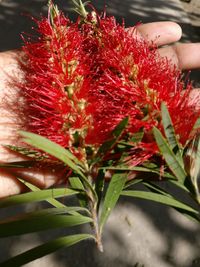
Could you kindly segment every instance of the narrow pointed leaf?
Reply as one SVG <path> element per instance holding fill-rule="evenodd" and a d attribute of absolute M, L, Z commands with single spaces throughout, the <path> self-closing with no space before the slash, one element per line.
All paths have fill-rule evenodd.
<path fill-rule="evenodd" d="M 185 171 L 181 165 L 179 161 L 169 146 L 159 130 L 158 129 L 154 127 L 153 129 L 153 133 L 158 146 L 167 164 L 173 173 L 176 177 L 178 181 L 179 181 L 183 184 L 187 176 L 186 172 Z"/>
<path fill-rule="evenodd" d="M 81 192 L 81 191 L 85 191 L 85 189 L 82 182 L 79 178 L 80 177 L 69 177 L 69 180 L 71 188 L 75 190 L 80 190 L 80 194 L 77 195 L 77 197 L 81 206 L 84 207 L 88 206 L 87 205 L 87 198 L 85 194 L 84 196 Z"/>
<path fill-rule="evenodd" d="M 45 199 L 45 201 L 52 205 L 54 207 L 59 209 L 62 208 L 67 208 L 66 204 L 62 203 L 63 201 L 63 199 L 60 200 L 62 201 L 60 201 L 56 199 L 55 198 L 53 194 L 52 193 L 52 197 L 47 199 Z M 23 183 L 30 189 L 34 192 L 38 191 L 42 191 L 41 189 L 34 185 L 23 180 L 19 178 L 17 179 L 19 180 Z M 77 212 L 75 211 L 70 211 L 69 213 L 72 215 L 77 215 Z M 80 192 L 75 191 L 77 195 Z"/>
<path fill-rule="evenodd" d="M 112 135 L 116 138 L 118 138 L 122 134 L 128 123 L 129 119 L 128 117 L 125 117 L 115 128 L 112 133 Z"/>
<path fill-rule="evenodd" d="M 138 143 L 142 141 L 144 134 L 144 132 L 142 131 L 140 132 L 138 132 L 132 135 L 134 136 L 131 137 L 131 141 L 135 143 Z"/>
<path fill-rule="evenodd" d="M 49 157 L 47 157 L 47 156 L 40 152 L 29 148 L 17 146 L 9 145 L 4 145 L 4 147 L 10 150 L 26 156 L 30 158 L 33 158 L 38 160 L 42 160 Z"/>
<path fill-rule="evenodd" d="M 137 172 L 152 173 L 155 174 L 160 175 L 160 171 L 159 169 L 155 169 L 139 166 L 130 167 L 128 166 L 113 166 L 115 167 L 110 166 L 112 167 L 103 167 L 102 169 L 110 170 L 121 171 L 128 171 L 126 172 L 130 171 Z M 175 179 L 175 178 L 172 174 L 165 172 L 164 172 L 162 176 L 163 177 L 170 179 Z"/>
<path fill-rule="evenodd" d="M 95 191 L 96 191 L 98 196 L 97 211 L 99 211 L 99 206 L 100 208 L 101 201 L 103 194 L 104 187 L 105 181 L 105 174 L 103 169 L 101 169 L 101 171 L 100 169 L 96 178 L 95 185 Z"/>
<path fill-rule="evenodd" d="M 102 156 L 102 155 L 104 156 L 107 152 L 111 150 L 112 148 L 116 143 L 118 139 L 121 135 L 125 129 L 128 123 L 128 117 L 127 117 L 123 119 L 116 127 L 113 131 L 112 134 L 113 138 L 110 140 L 109 140 L 102 144 L 102 145 L 99 149 L 97 153 L 97 156 Z"/>
<path fill-rule="evenodd" d="M 178 209 L 178 208 L 174 208 L 183 215 L 187 217 L 189 219 L 197 223 L 200 223 L 200 219 L 199 215 L 197 215 L 193 213 L 181 210 Z"/>
<path fill-rule="evenodd" d="M 195 123 L 193 127 L 193 130 L 191 130 L 196 132 L 196 130 L 200 128 L 200 118 L 198 118 Z"/>
<path fill-rule="evenodd" d="M 83 240 L 88 239 L 93 239 L 95 238 L 91 235 L 87 234 L 79 234 L 75 235 L 71 235 L 63 237 L 58 238 L 36 247 L 27 251 L 8 260 L 1 263 L 0 264 L 1 267 L 20 267 L 23 265 L 42 257 L 54 252 L 59 249 L 66 247 L 69 247 Z"/>
<path fill-rule="evenodd" d="M 187 192 L 188 194 L 190 192 L 188 188 L 183 184 L 178 182 L 179 181 L 173 180 L 168 180 L 168 182 L 173 184 L 174 185 Z"/>
<path fill-rule="evenodd" d="M 165 190 L 160 186 L 159 187 L 159 183 L 156 183 L 156 184 L 152 182 L 143 181 L 143 182 L 142 184 L 150 190 L 150 191 L 161 194 L 161 195 L 165 195 L 169 197 L 171 197 L 171 195 Z"/>
<path fill-rule="evenodd" d="M 193 138 L 193 136 L 194 136 L 199 132 L 197 132 L 200 128 L 200 117 L 196 120 L 195 124 L 194 124 L 192 129 L 190 133 L 190 137 Z M 191 139 L 189 138 L 186 143 L 185 146 L 186 149 L 191 142 Z"/>
<path fill-rule="evenodd" d="M 103 203 L 101 212 L 100 221 L 100 231 L 102 232 L 103 227 L 109 216 L 111 212 L 115 206 L 119 198 L 124 186 L 127 179 L 127 173 L 115 173 L 112 177 L 112 178 L 109 185 L 105 195 L 105 199 Z"/>
<path fill-rule="evenodd" d="M 83 215 L 77 212 L 81 212 L 89 213 L 89 211 L 85 208 L 79 207 L 75 207 L 76 206 L 72 207 L 56 208 L 50 208 L 32 211 L 32 212 L 21 213 L 13 216 L 11 216 L 1 219 L 0 226 L 5 224 L 19 221 L 23 221 L 25 220 L 29 221 L 32 219 L 38 219 L 42 216 L 51 216 L 49 217 L 50 219 L 54 214 L 56 218 L 56 215 L 71 215 L 72 212 L 76 212 L 77 217 L 78 216 L 82 216 Z"/>
<path fill-rule="evenodd" d="M 158 193 L 162 195 L 164 195 L 170 197 L 174 199 L 173 194 L 169 191 L 166 189 L 168 188 L 164 189 L 158 184 L 160 183 L 155 183 L 157 184 L 150 182 L 143 182 L 143 183 L 151 192 Z M 188 211 L 174 207 L 177 211 L 181 212 L 181 214 L 183 214 L 188 217 L 192 218 L 196 221 L 200 222 L 200 216 L 198 219 L 198 216 L 190 212 L 192 211 Z M 176 186 L 184 190 L 188 193 L 189 192 L 185 186 L 181 184 L 181 186 L 180 187 L 180 183 L 176 182 L 176 184 L 174 183 Z M 194 201 L 191 194 L 189 194 L 190 200 L 192 200 Z M 192 203 L 195 204 L 195 203 L 196 202 Z M 187 195 L 188 197 L 188 194 Z"/>
<path fill-rule="evenodd" d="M 131 186 L 135 185 L 139 183 L 142 183 L 143 181 L 143 179 L 133 179 L 131 180 L 126 182 L 125 187 L 124 185 L 124 189 L 126 189 Z"/>
<path fill-rule="evenodd" d="M 174 153 L 177 157 L 177 158 L 180 162 L 183 167 L 183 160 L 181 155 L 182 155 L 181 151 L 180 150 L 180 146 L 177 140 L 175 132 L 170 116 L 169 112 L 165 103 L 163 103 L 161 104 L 162 120 L 163 126 L 167 140 L 168 140 L 169 146 Z"/>
<path fill-rule="evenodd" d="M 4 163 L 0 163 L 0 168 L 13 168 L 11 169 L 20 168 L 31 168 L 35 166 L 36 162 L 35 160 L 29 160 L 27 161 L 22 161 L 14 162 Z"/>
<path fill-rule="evenodd" d="M 57 189 L 50 189 L 37 191 L 33 192 L 30 192 L 18 195 L 8 197 L 0 200 L 0 208 L 6 208 L 4 207 L 14 206 L 27 203 L 37 202 L 54 198 L 56 198 L 68 196 L 77 194 L 80 193 L 76 191 L 71 189 L 65 188 L 61 188 Z"/>
<path fill-rule="evenodd" d="M 31 216 L 20 219 L 20 218 L 15 220 L 6 222 L 4 223 L 0 223 L 0 237 L 7 237 L 15 235 L 21 235 L 36 232 L 65 227 L 70 227 L 87 223 L 92 222 L 92 219 L 88 217 L 81 215 L 53 215 L 45 214 L 47 215 L 37 216 Z"/>
<path fill-rule="evenodd" d="M 12 217 L 8 217 L 0 221 L 0 225 L 2 224 L 6 224 L 7 222 L 11 222 L 23 220 L 31 220 L 31 218 L 35 219 L 42 216 L 57 215 L 65 215 L 70 214 L 71 216 L 71 212 L 76 211 L 82 211 L 87 213 L 89 212 L 86 208 L 73 206 L 75 207 L 52 208 L 50 208 L 38 210 L 30 212 L 28 212 L 16 215 Z M 83 216 L 82 215 L 78 213 L 75 215 L 79 215 Z"/>
<path fill-rule="evenodd" d="M 23 131 L 20 131 L 20 135 L 23 137 L 25 142 L 51 155 L 65 163 L 65 164 L 78 173 L 80 173 L 80 169 L 77 165 L 82 166 L 82 164 L 70 151 L 55 143 L 42 136 L 36 134 Z"/>
<path fill-rule="evenodd" d="M 69 177 L 70 187 L 71 185 L 72 189 L 76 190 L 80 190 L 84 191 L 85 189 L 80 179 L 78 178 L 80 177 Z"/>
<path fill-rule="evenodd" d="M 163 195 L 156 193 L 144 191 L 128 190 L 122 192 L 121 195 L 126 196 L 132 197 L 149 200 L 169 206 L 181 209 L 195 214 L 199 214 L 199 212 L 193 208 L 188 205 L 181 202 L 173 198 L 166 195 Z"/>
<path fill-rule="evenodd" d="M 20 131 L 20 136 L 24 137 L 24 141 L 28 144 L 33 146 L 55 157 L 63 162 L 68 166 L 74 171 L 81 176 L 81 178 L 88 187 L 89 187 L 93 194 L 96 199 L 98 197 L 97 196 L 92 186 L 89 182 L 87 178 L 83 173 L 80 167 L 80 166 L 84 168 L 83 164 L 68 150 L 53 142 L 39 135 L 23 131 Z"/>
<path fill-rule="evenodd" d="M 67 207 L 65 206 L 67 205 L 65 205 L 56 199 L 54 197 L 52 193 L 52 198 L 45 199 L 45 201 L 52 205 L 53 206 L 57 208 Z M 30 190 L 34 192 L 39 191 L 43 191 L 40 188 L 19 178 L 17 179 L 19 180 L 23 183 L 30 189 L 32 189 Z"/>

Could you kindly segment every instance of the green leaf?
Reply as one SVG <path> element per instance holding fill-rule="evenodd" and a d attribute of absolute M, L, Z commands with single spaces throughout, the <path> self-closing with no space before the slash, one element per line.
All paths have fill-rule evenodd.
<path fill-rule="evenodd" d="M 131 139 L 130 140 L 131 142 L 138 143 L 142 141 L 144 134 L 144 133 L 145 132 L 141 131 L 139 132 L 138 132 L 132 135 Z"/>
<path fill-rule="evenodd" d="M 105 173 L 103 169 L 100 169 L 98 172 L 98 174 L 95 181 L 95 191 L 97 192 L 98 198 L 97 209 L 97 213 L 99 210 L 99 206 L 100 208 L 101 201 L 103 194 L 104 187 L 105 181 Z"/>
<path fill-rule="evenodd" d="M 81 207 L 71 206 L 73 207 L 52 208 L 50 208 L 38 210 L 30 212 L 19 214 L 12 217 L 6 217 L 5 219 L 1 219 L 0 224 L 0 225 L 8 222 L 15 221 L 19 221 L 23 219 L 26 219 L 31 220 L 31 218 L 36 218 L 36 217 L 52 215 L 71 214 L 71 212 L 78 211 L 82 211 L 88 213 L 89 213 L 89 210 L 85 208 Z M 76 215 L 80 215 L 82 214 L 76 213 Z"/>
<path fill-rule="evenodd" d="M 54 229 L 64 227 L 70 227 L 87 223 L 92 222 L 92 219 L 88 217 L 81 215 L 52 215 L 48 213 L 46 215 L 44 211 L 44 214 L 41 216 L 26 216 L 23 218 L 18 217 L 14 220 L 13 221 L 1 222 L 0 225 L 0 237 L 7 237 L 15 235 L 21 235 L 35 232 L 44 231 L 51 229 Z"/>
<path fill-rule="evenodd" d="M 159 183 L 156 183 L 156 184 L 152 182 L 145 181 L 144 180 L 142 184 L 146 186 L 149 190 L 155 193 L 160 193 L 162 195 L 169 196 L 167 197 L 172 197 L 169 193 L 160 186 L 159 187 Z"/>
<path fill-rule="evenodd" d="M 68 166 L 74 171 L 81 176 L 81 178 L 84 182 L 87 187 L 89 187 L 94 196 L 97 200 L 97 196 L 92 186 L 88 180 L 83 173 L 80 167 L 84 168 L 83 164 L 68 150 L 53 142 L 39 135 L 27 132 L 21 131 L 20 130 L 20 134 L 23 138 L 24 136 L 24 141 L 28 144 L 33 146 L 55 157 L 63 162 Z"/>
<path fill-rule="evenodd" d="M 102 232 L 103 227 L 109 216 L 111 212 L 115 206 L 118 200 L 123 189 L 125 183 L 127 179 L 127 173 L 115 173 L 112 177 L 105 195 L 105 199 L 103 203 L 100 218 L 100 232 Z"/>
<path fill-rule="evenodd" d="M 40 152 L 35 150 L 33 150 L 29 148 L 17 146 L 9 145 L 4 145 L 4 147 L 10 150 L 21 154 L 26 156 L 30 158 L 33 158 L 38 160 L 42 160 L 49 157 L 47 157 L 47 156 Z"/>
<path fill-rule="evenodd" d="M 145 182 L 142 183 L 152 192 L 161 194 L 174 199 L 173 194 L 172 196 L 170 191 L 169 194 L 166 189 L 164 190 L 160 185 L 159 187 L 159 183 L 154 184 L 154 183 L 145 181 Z M 194 221 L 199 223 L 200 221 L 199 213 L 194 213 L 189 210 L 184 210 L 181 208 L 173 206 L 173 208 L 179 212 L 183 215 Z M 184 190 L 188 193 L 188 192 L 187 188 L 183 185 L 179 183 L 174 181 L 174 180 L 169 181 L 171 182 L 178 187 Z M 183 203 L 179 201 L 180 203 L 185 204 Z M 190 197 L 192 197 L 191 194 Z M 177 201 L 176 198 L 175 200 Z M 189 207 L 191 207 L 190 205 Z"/>
<path fill-rule="evenodd" d="M 151 173 L 155 174 L 160 175 L 160 170 L 158 169 L 153 169 L 145 167 L 135 166 L 136 167 L 126 166 L 114 166 L 112 167 L 103 167 L 102 169 L 110 170 L 121 171 L 131 171 L 131 172 L 133 171 L 138 172 Z M 170 179 L 175 179 L 175 178 L 172 174 L 165 172 L 164 172 L 162 176 L 163 177 Z"/>
<path fill-rule="evenodd" d="M 200 128 L 200 117 L 199 117 L 194 124 L 192 129 L 190 133 L 190 137 L 187 141 L 185 145 L 186 150 L 188 146 L 189 144 L 190 146 L 191 140 L 192 137 L 197 135 L 199 133 L 197 132 Z"/>
<path fill-rule="evenodd" d="M 80 193 L 76 191 L 71 189 L 65 188 L 60 188 L 58 189 L 51 189 L 43 190 L 32 192 L 25 193 L 18 195 L 8 197 L 0 200 L 0 208 L 4 208 L 6 207 L 19 205 L 28 203 L 37 202 L 54 198 L 56 198 L 74 195 Z"/>
<path fill-rule="evenodd" d="M 167 140 L 169 144 L 169 146 L 173 152 L 177 157 L 177 158 L 180 162 L 182 166 L 184 165 L 182 157 L 182 154 L 179 143 L 178 143 L 177 139 L 170 115 L 166 105 L 164 102 L 162 102 L 161 107 L 162 118 L 162 122 L 164 130 Z"/>
<path fill-rule="evenodd" d="M 33 168 L 31 167 L 35 166 L 36 162 L 35 160 L 30 160 L 26 161 L 13 162 L 5 163 L 0 163 L 0 168 Z"/>
<path fill-rule="evenodd" d="M 199 215 L 197 215 L 193 213 L 181 210 L 174 208 L 183 215 L 187 217 L 189 219 L 197 223 L 200 223 L 200 220 Z"/>
<path fill-rule="evenodd" d="M 86 207 L 87 205 L 87 199 L 86 194 L 81 193 L 86 190 L 85 189 L 82 182 L 79 178 L 80 177 L 69 177 L 69 179 L 68 179 L 70 183 L 72 189 L 77 190 L 81 191 L 80 192 L 77 196 L 78 199 L 80 204 L 82 207 Z"/>
<path fill-rule="evenodd" d="M 83 185 L 80 179 L 78 178 L 80 177 L 69 177 L 70 186 L 73 188 L 71 189 L 84 191 L 85 190 Z"/>
<path fill-rule="evenodd" d="M 168 180 L 168 182 L 173 184 L 174 185 L 187 192 L 188 194 L 190 192 L 188 188 L 183 184 L 182 184 L 175 180 Z"/>
<path fill-rule="evenodd" d="M 126 182 L 125 187 L 124 185 L 124 189 L 128 188 L 129 187 L 137 184 L 142 183 L 143 179 L 133 179 L 131 180 Z"/>
<path fill-rule="evenodd" d="M 1 267 L 20 267 L 25 264 L 54 252 L 59 249 L 66 247 L 69 247 L 83 240 L 88 239 L 93 239 L 95 238 L 91 235 L 87 234 L 78 234 L 74 235 L 71 235 L 63 237 L 58 238 L 36 247 L 27 251 L 8 260 L 1 263 L 0 264 Z"/>
<path fill-rule="evenodd" d="M 118 138 L 123 132 L 128 124 L 129 118 L 127 117 L 125 117 L 115 128 L 112 133 L 113 137 Z"/>
<path fill-rule="evenodd" d="M 196 129 L 197 131 L 200 127 L 200 118 L 198 118 L 195 123 L 193 127 L 192 132 L 196 133 Z"/>
<path fill-rule="evenodd" d="M 119 138 L 125 129 L 128 124 L 129 119 L 130 118 L 126 117 L 116 126 L 112 133 L 112 135 L 114 138 L 103 143 L 99 149 L 97 153 L 97 157 L 101 157 L 106 155 L 106 153 L 110 151 L 116 143 Z"/>
<path fill-rule="evenodd" d="M 83 165 L 70 151 L 55 143 L 42 136 L 36 134 L 23 131 L 19 131 L 20 135 L 24 138 L 24 141 L 28 144 L 41 150 L 49 154 L 65 163 L 65 164 L 78 173 L 80 173 L 80 166 L 84 167 L 83 166 Z"/>
<path fill-rule="evenodd" d="M 164 195 L 159 194 L 161 193 L 156 193 L 144 191 L 138 191 L 128 190 L 126 191 L 122 191 L 121 195 L 126 196 L 132 197 L 149 200 L 169 206 L 181 209 L 195 214 L 199 214 L 199 212 L 188 205 L 181 202 L 175 199 L 170 196 Z"/>
<path fill-rule="evenodd" d="M 67 207 L 65 206 L 67 205 L 65 205 L 56 199 L 52 196 L 52 198 L 46 199 L 46 203 L 47 202 L 53 206 L 57 208 Z M 39 191 L 43 191 L 40 188 L 22 179 L 18 178 L 18 180 L 21 180 L 19 181 L 25 184 L 25 186 L 26 186 L 34 192 Z"/>
<path fill-rule="evenodd" d="M 79 14 L 83 19 L 86 19 L 87 17 L 88 12 L 86 11 L 85 7 L 89 2 L 90 4 L 90 1 L 82 2 L 81 0 L 77 1 L 78 0 L 72 0 L 73 3 L 75 7 L 73 10 Z"/>
<path fill-rule="evenodd" d="M 159 187 L 159 183 L 154 184 L 153 182 L 146 182 L 146 181 L 142 183 L 151 191 L 157 193 L 159 193 L 166 196 L 170 197 L 174 199 L 174 198 L 171 192 L 170 193 L 167 189 L 163 189 L 160 185 Z M 174 207 L 177 210 L 186 216 L 191 218 L 195 220 L 196 221 L 200 222 L 200 218 L 199 218 L 195 215 L 189 211 L 184 210 Z M 183 185 L 177 182 L 171 180 L 170 182 L 171 182 L 176 186 L 184 190 L 185 192 L 190 193 L 187 188 Z M 191 197 L 191 200 L 195 200 L 193 199 L 191 194 L 188 195 L 187 193 L 187 196 Z"/>
<path fill-rule="evenodd" d="M 153 133 L 156 141 L 161 153 L 165 160 L 167 164 L 171 170 L 178 180 L 179 181 L 183 184 L 184 183 L 187 176 L 187 175 L 181 164 L 169 146 L 159 130 L 155 127 L 153 129 Z"/>

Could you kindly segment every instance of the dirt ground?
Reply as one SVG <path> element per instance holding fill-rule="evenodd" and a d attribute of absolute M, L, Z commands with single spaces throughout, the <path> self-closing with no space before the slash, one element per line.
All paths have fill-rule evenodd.
<path fill-rule="evenodd" d="M 181 2 L 186 12 L 187 12 L 192 25 L 198 27 L 200 27 L 200 1 L 198 0 L 191 0 L 189 3 L 182 1 Z"/>
<path fill-rule="evenodd" d="M 27 267 L 65 267 L 69 266 L 78 267 L 132 267 L 136 266 L 155 267 L 200 267 L 200 226 L 191 221 L 174 211 L 166 207 L 149 202 L 138 200 L 131 201 L 127 198 L 123 198 L 109 220 L 105 230 L 104 239 L 105 253 L 100 255 L 96 250 L 92 242 L 81 243 L 69 249 L 62 250 L 37 260 L 27 265 Z M 99 6 L 99 8 L 103 7 L 108 2 L 109 12 L 117 17 L 120 22 L 123 17 L 128 26 L 140 21 L 144 22 L 169 20 L 177 22 L 182 26 L 184 35 L 183 42 L 200 42 L 200 0 L 192 0 L 188 3 L 178 0 L 90 0 Z M 19 48 L 22 43 L 20 36 L 20 32 L 29 32 L 31 26 L 27 17 L 21 14 L 28 14 L 35 16 L 46 10 L 45 8 L 47 0 L 0 0 L 0 51 L 11 49 Z M 76 233 L 75 231 L 86 232 L 86 228 L 81 227 L 74 229 L 60 229 L 53 232 L 41 233 L 13 237 L 1 240 L 0 245 L 0 261 L 10 257 L 49 240 L 58 237 Z M 69 0 L 53 0 L 56 2 L 67 9 Z M 5 216 L 17 210 L 4 210 L 0 215 Z M 195 77 L 191 76 L 191 80 L 200 78 L 198 70 Z M 185 12 L 180 5 L 180 3 L 184 6 Z M 26 211 L 30 207 L 23 207 Z"/>
<path fill-rule="evenodd" d="M 192 42 L 200 42 L 200 0 L 192 0 L 188 2 L 186 1 L 188 0 L 180 0 L 180 2 L 186 12 L 189 19 L 189 25 L 187 26 L 185 31 L 188 36 L 189 36 L 188 40 Z M 196 71 L 192 71 L 191 76 L 190 76 L 192 81 L 193 79 L 194 83 L 194 87 L 200 87 L 200 79 L 199 70 L 194 70 Z"/>

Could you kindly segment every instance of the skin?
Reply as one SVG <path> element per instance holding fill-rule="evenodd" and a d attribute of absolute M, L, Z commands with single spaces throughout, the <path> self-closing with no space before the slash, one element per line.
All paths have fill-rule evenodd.
<path fill-rule="evenodd" d="M 138 26 L 136 34 L 142 38 L 152 40 L 160 47 L 159 51 L 162 56 L 166 56 L 182 70 L 200 68 L 200 43 L 192 44 L 194 43 L 184 44 L 175 44 L 181 38 L 182 30 L 178 24 L 171 22 L 157 22 L 155 23 L 150 23 Z M 16 57 L 21 51 L 8 51 L 0 53 L 0 112 L 1 116 L 0 121 L 0 144 L 12 144 L 17 129 L 20 128 L 20 118 L 10 110 L 3 104 L 3 100 L 9 91 L 9 97 L 16 97 L 16 91 L 9 87 L 7 83 L 8 75 L 20 75 L 19 71 L 17 68 Z M 18 171 L 18 174 L 28 181 L 42 188 L 45 188 L 51 186 L 64 178 L 62 172 L 49 169 L 50 168 L 43 168 L 42 170 L 34 169 L 30 171 L 28 170 Z M 3 170 L 0 167 L 0 198 L 20 193 L 26 190 L 26 187 L 15 178 L 14 173 Z M 25 159 L 15 155 L 14 153 L 10 152 L 0 145 L 0 162 L 6 162 Z M 191 94 L 191 100 L 199 95 L 198 90 L 194 90 Z"/>

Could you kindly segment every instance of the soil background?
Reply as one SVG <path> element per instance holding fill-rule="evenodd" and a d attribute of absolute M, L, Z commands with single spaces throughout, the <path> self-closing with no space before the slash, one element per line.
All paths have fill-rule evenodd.
<path fill-rule="evenodd" d="M 61 250 L 26 265 L 30 267 L 121 267 L 200 267 L 200 225 L 188 219 L 174 210 L 158 204 L 134 199 L 123 198 L 116 207 L 105 228 L 103 239 L 105 250 L 103 254 L 98 252 L 92 242 L 84 242 L 70 248 Z M 200 0 L 191 0 L 189 3 L 177 0 L 92 0 L 95 6 L 101 11 L 106 2 L 108 13 L 116 16 L 120 22 L 124 18 L 126 22 L 126 26 L 130 26 L 140 21 L 144 23 L 155 21 L 163 21 L 170 20 L 179 23 L 183 29 L 183 37 L 181 41 L 186 42 L 200 42 Z M 47 0 L 0 0 L 0 51 L 19 48 L 22 44 L 20 36 L 20 32 L 29 32 L 32 25 L 29 14 L 37 17 L 42 13 L 46 14 L 47 9 L 46 6 Z M 73 229 L 61 229 L 54 231 L 0 239 L 0 262 L 10 257 L 56 237 L 75 233 L 88 231 L 85 227 L 80 227 Z M 71 5 L 69 0 L 54 0 L 64 11 L 73 17 L 70 9 Z M 0 210 L 0 218 L 16 212 L 16 209 L 8 209 L 4 211 Z M 197 86 L 200 79 L 199 71 L 192 72 L 192 77 L 196 82 Z M 32 207 L 28 206 L 21 208 L 21 212 L 39 208 L 35 205 Z"/>

